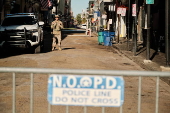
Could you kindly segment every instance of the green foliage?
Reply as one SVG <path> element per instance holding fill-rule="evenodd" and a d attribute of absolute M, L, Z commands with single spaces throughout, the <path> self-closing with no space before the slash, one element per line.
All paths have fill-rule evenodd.
<path fill-rule="evenodd" d="M 77 14 L 76 19 L 78 24 L 81 24 L 82 22 L 81 14 Z"/>
<path fill-rule="evenodd" d="M 86 23 L 87 19 L 86 21 L 86 18 L 81 18 L 81 14 L 77 14 L 76 18 L 75 19 L 77 23 L 78 24 L 82 24 Z"/>

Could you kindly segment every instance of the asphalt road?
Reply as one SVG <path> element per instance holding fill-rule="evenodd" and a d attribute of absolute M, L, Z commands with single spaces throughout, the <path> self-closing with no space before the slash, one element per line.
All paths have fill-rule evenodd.
<path fill-rule="evenodd" d="M 54 50 L 56 51 L 51 51 L 52 36 L 49 31 L 45 31 L 44 34 L 45 44 L 43 52 L 38 54 L 31 54 L 23 50 L 14 49 L 4 52 L 0 56 L 0 67 L 27 67 L 38 68 L 71 69 L 80 69 L 113 70 L 136 70 L 141 71 L 145 70 L 131 60 L 130 60 L 122 54 L 116 49 L 112 47 L 108 46 L 98 45 L 97 37 L 93 36 L 91 37 L 85 36 L 84 31 L 78 31 L 68 30 L 63 32 L 62 47 L 63 51 Z M 47 84 L 48 75 L 35 74 L 34 79 L 34 113 L 47 113 L 48 104 L 47 99 Z M 17 89 L 16 98 L 16 109 L 17 113 L 29 113 L 29 89 L 30 79 L 27 74 L 16 74 L 16 91 Z M 138 77 L 125 77 L 125 101 L 123 107 L 123 111 L 126 113 L 137 113 L 138 95 Z M 155 87 L 156 83 L 154 78 L 147 77 L 142 79 L 143 82 L 142 87 L 142 100 L 141 113 L 153 113 L 155 110 Z M 6 74 L 2 73 L 0 76 L 0 112 L 5 113 L 11 113 L 12 105 L 11 101 L 12 97 L 11 90 L 12 78 L 11 74 Z M 160 113 L 170 113 L 170 93 L 169 86 L 163 82 L 160 82 L 160 94 L 159 109 Z M 69 113 L 83 113 L 84 109 L 83 107 L 69 106 Z M 52 106 L 52 112 L 59 113 L 65 113 L 66 107 L 64 106 Z M 102 107 L 87 107 L 87 113 L 102 113 Z M 119 108 L 115 108 L 105 107 L 105 113 L 118 113 L 120 109 Z"/>

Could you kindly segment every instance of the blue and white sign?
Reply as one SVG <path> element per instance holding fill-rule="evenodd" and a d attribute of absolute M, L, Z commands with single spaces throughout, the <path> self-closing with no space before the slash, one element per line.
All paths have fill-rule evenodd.
<path fill-rule="evenodd" d="M 146 0 L 146 4 L 154 4 L 154 0 Z"/>
<path fill-rule="evenodd" d="M 123 104 L 124 100 L 124 81 L 122 77 L 106 76 L 85 76 L 67 75 L 51 75 L 48 80 L 48 100 L 50 104 L 55 105 L 60 105 L 79 106 L 91 106 L 110 107 L 119 107 Z"/>

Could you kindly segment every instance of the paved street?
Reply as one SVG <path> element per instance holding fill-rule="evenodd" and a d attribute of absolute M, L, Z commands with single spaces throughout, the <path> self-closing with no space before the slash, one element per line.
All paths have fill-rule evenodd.
<path fill-rule="evenodd" d="M 45 33 L 45 42 L 44 40 L 45 45 L 43 53 L 37 54 L 31 54 L 23 50 L 10 50 L 5 53 L 7 55 L 2 55 L 0 61 L 0 66 L 6 67 L 29 67 L 50 68 L 60 68 L 87 69 L 105 69 L 110 70 L 108 69 L 115 70 L 143 70 L 136 64 L 121 54 L 115 49 L 109 46 L 98 45 L 97 37 L 89 37 L 85 36 L 85 33 L 79 31 L 77 32 L 73 31 L 74 33 L 66 31 L 67 33 L 68 34 L 63 33 L 62 47 L 63 51 L 59 51 L 58 52 L 57 47 L 55 51 L 51 51 L 52 35 L 48 33 Z"/>
<path fill-rule="evenodd" d="M 43 53 L 35 54 L 31 54 L 26 52 L 22 50 L 12 50 L 0 55 L 0 67 L 28 67 L 37 68 L 72 69 L 80 69 L 113 70 L 133 70 L 144 71 L 144 69 L 134 62 L 128 58 L 116 49 L 112 47 L 108 46 L 98 45 L 97 37 L 95 36 L 89 37 L 85 35 L 84 31 L 65 31 L 63 34 L 62 47 L 63 51 L 54 50 L 56 51 L 51 51 L 52 35 L 48 32 L 44 32 L 45 46 Z M 48 75 L 36 74 L 34 78 L 34 113 L 47 113 L 48 102 L 46 101 L 47 95 L 47 83 Z M 16 95 L 17 101 L 17 113 L 28 113 L 29 109 L 29 89 L 30 79 L 28 75 L 22 74 L 17 74 L 16 77 L 17 85 L 16 89 L 17 91 Z M 125 101 L 123 107 L 124 113 L 137 113 L 138 95 L 138 77 L 125 77 Z M 142 104 L 141 113 L 155 113 L 155 91 L 156 79 L 154 78 L 146 77 L 142 79 Z M 1 74 L 0 77 L 0 110 L 3 113 L 11 113 L 11 90 L 12 78 L 10 74 Z M 170 90 L 168 85 L 160 80 L 160 94 L 159 109 L 160 113 L 170 113 Z M 59 113 L 65 113 L 66 106 L 52 106 L 52 112 Z M 83 107 L 79 107 L 71 106 L 69 109 L 69 113 L 83 113 Z M 102 109 L 99 107 L 87 107 L 87 113 L 101 113 Z M 105 113 L 119 113 L 120 108 L 111 108 L 105 107 Z"/>

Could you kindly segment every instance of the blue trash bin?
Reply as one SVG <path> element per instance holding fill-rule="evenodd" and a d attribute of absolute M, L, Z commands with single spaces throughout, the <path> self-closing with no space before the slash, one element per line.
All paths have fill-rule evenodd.
<path fill-rule="evenodd" d="M 104 37 L 105 37 L 109 36 L 109 31 L 107 30 L 108 31 L 103 31 L 104 35 L 103 33 Z"/>
<path fill-rule="evenodd" d="M 110 38 L 111 36 L 114 40 L 115 34 L 115 32 L 109 32 Z"/>
<path fill-rule="evenodd" d="M 110 42 L 111 38 L 112 37 L 109 36 L 105 37 L 104 44 L 104 46 L 110 46 Z"/>
<path fill-rule="evenodd" d="M 110 38 L 109 46 L 112 46 L 112 43 L 115 37 L 115 32 L 109 32 Z"/>
<path fill-rule="evenodd" d="M 109 31 L 104 31 L 104 46 L 109 46 L 110 40 L 110 36 Z"/>

